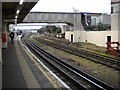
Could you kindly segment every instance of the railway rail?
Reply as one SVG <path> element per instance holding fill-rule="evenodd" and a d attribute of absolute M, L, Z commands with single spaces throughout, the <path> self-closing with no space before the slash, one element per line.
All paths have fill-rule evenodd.
<path fill-rule="evenodd" d="M 57 38 L 51 38 L 47 36 L 45 36 L 41 39 L 45 38 L 43 39 L 48 39 L 53 41 L 54 42 L 61 44 L 61 43 L 65 45 L 70 45 L 71 43 L 72 42 L 62 40 Z M 115 58 L 108 56 L 98 54 L 94 52 L 84 50 L 79 48 L 79 49 L 87 52 L 88 53 L 95 54 L 96 56 L 102 57 L 106 59 L 110 59 L 120 61 L 120 59 L 116 58 L 118 57 Z M 80 45 L 79 43 L 78 47 Z M 71 48 L 71 47 L 70 46 L 70 48 Z M 73 47 L 72 46 L 72 48 L 73 48 Z M 101 56 L 99 56 L 99 55 L 100 55 Z"/>
<path fill-rule="evenodd" d="M 107 56 L 98 54 L 84 50 L 80 49 L 77 49 L 73 47 L 63 44 L 59 44 L 61 43 L 47 41 L 41 38 L 33 38 L 36 40 L 40 42 L 53 47 L 64 51 L 78 56 L 84 58 L 88 60 L 90 60 L 103 65 L 107 66 L 111 68 L 114 68 L 116 70 L 120 70 L 120 66 L 119 68 L 120 63 L 120 59 Z"/>
<path fill-rule="evenodd" d="M 70 65 L 59 59 L 45 51 L 38 46 L 33 43 L 27 39 L 23 38 L 22 41 L 24 43 L 30 48 L 40 57 L 52 67 L 58 71 L 66 78 L 67 78 L 67 80 L 75 85 L 77 89 L 88 90 L 94 90 L 92 89 L 99 90 L 113 90 L 115 89 L 111 86 L 107 84 L 102 81 L 99 80 L 94 77 L 93 77 L 86 73 L 73 67 Z M 71 88 L 73 88 L 72 86 Z"/>

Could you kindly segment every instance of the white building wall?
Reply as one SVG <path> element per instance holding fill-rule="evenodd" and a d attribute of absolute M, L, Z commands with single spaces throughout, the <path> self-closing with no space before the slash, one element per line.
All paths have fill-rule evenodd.
<path fill-rule="evenodd" d="M 118 41 L 117 34 L 117 32 L 113 31 L 87 31 L 86 34 L 87 32 L 86 36 L 87 34 L 87 41 L 91 43 L 95 44 L 99 46 L 103 46 L 106 47 L 107 37 L 107 36 L 111 36 L 111 41 L 113 42 L 114 41 Z"/>
<path fill-rule="evenodd" d="M 69 40 L 70 42 L 71 40 L 71 34 L 73 34 L 73 31 L 66 31 L 65 34 L 65 39 Z"/>
<path fill-rule="evenodd" d="M 101 46 L 103 45 L 105 41 L 104 38 L 104 34 L 99 32 L 100 31 L 95 32 L 97 31 L 89 31 L 91 32 L 86 32 L 87 34 L 87 42 L 88 42 Z M 99 33 L 99 34 L 98 35 L 98 33 Z"/>
<path fill-rule="evenodd" d="M 75 36 L 73 41 L 76 42 L 85 42 L 86 38 L 86 31 L 74 31 L 73 34 Z"/>
<path fill-rule="evenodd" d="M 111 36 L 111 40 L 113 43 L 113 41 L 117 42 L 118 40 L 118 31 L 77 31 L 69 32 L 69 31 L 65 33 L 65 38 L 71 41 L 71 34 L 73 34 L 74 38 L 73 37 L 73 42 L 87 42 L 95 44 L 98 46 L 101 46 L 106 47 L 107 37 L 107 36 Z"/>

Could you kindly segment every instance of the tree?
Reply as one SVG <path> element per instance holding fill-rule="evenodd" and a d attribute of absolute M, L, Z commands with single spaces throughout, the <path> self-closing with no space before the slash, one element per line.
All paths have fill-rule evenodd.
<path fill-rule="evenodd" d="M 46 27 L 43 27 L 39 29 L 36 31 L 41 34 L 46 32 Z"/>
<path fill-rule="evenodd" d="M 55 32 L 57 33 L 61 33 L 61 28 L 59 27 L 58 26 Z"/>
<path fill-rule="evenodd" d="M 57 28 L 55 27 L 57 26 L 46 26 L 46 30 L 50 33 L 54 33 Z"/>
<path fill-rule="evenodd" d="M 96 25 L 95 29 L 101 31 L 102 30 L 106 30 L 111 28 L 111 26 L 107 24 L 98 23 L 98 25 Z"/>
<path fill-rule="evenodd" d="M 61 33 L 61 28 L 60 27 L 52 26 L 45 26 L 47 27 L 43 27 L 37 31 L 39 32 L 37 33 L 43 33 L 47 32 L 53 34 L 54 33 L 59 34 L 57 33 Z"/>

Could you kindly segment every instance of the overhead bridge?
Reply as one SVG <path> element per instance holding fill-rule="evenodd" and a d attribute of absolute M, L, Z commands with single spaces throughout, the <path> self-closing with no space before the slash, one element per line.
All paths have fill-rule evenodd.
<path fill-rule="evenodd" d="M 84 30 L 83 26 L 81 22 L 81 15 L 83 14 L 79 13 L 63 13 L 59 12 L 61 13 L 57 12 L 30 12 L 32 13 L 28 13 L 28 14 L 23 21 L 23 23 L 65 23 L 69 25 L 72 29 L 70 30 Z"/>

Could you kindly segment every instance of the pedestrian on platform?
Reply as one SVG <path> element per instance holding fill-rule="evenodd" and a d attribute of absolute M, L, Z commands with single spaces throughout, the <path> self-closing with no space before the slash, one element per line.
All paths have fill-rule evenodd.
<path fill-rule="evenodd" d="M 15 36 L 14 32 L 11 32 L 10 35 L 11 42 L 13 45 L 14 41 L 14 36 Z"/>

